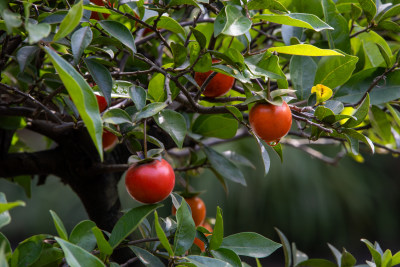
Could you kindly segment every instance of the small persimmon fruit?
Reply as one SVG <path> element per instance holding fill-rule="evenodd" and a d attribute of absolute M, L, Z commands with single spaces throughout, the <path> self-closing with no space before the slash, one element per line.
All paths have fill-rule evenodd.
<path fill-rule="evenodd" d="M 205 245 L 199 238 L 195 238 L 194 243 L 195 245 L 199 247 L 202 252 L 206 251 L 205 250 Z M 204 223 L 199 226 L 201 226 L 205 228 L 210 232 L 212 233 L 213 231 L 212 227 L 206 222 L 204 222 Z M 205 236 L 209 236 L 211 234 L 205 234 Z"/>
<path fill-rule="evenodd" d="M 185 198 L 185 200 L 188 204 L 190 207 L 192 213 L 192 217 L 196 226 L 198 226 L 202 224 L 203 223 L 206 216 L 206 207 L 204 201 L 200 198 L 196 196 L 197 197 Z M 176 210 L 174 206 L 172 208 L 172 214 L 174 215 L 176 214 Z"/>
<path fill-rule="evenodd" d="M 254 105 L 251 109 L 249 113 L 249 119 L 250 125 L 253 131 L 263 140 L 268 143 L 276 143 L 289 132 L 292 122 L 292 116 L 291 111 L 287 103 L 283 101 L 283 104 L 280 106 L 274 105 L 267 103 L 258 103 Z"/>
<path fill-rule="evenodd" d="M 131 166 L 127 171 L 125 179 L 126 188 L 131 197 L 142 203 L 150 204 L 160 202 L 170 195 L 175 185 L 175 176 L 174 171 L 170 164 L 163 159 L 159 160 L 154 160 L 148 163 Z"/>
<path fill-rule="evenodd" d="M 99 95 L 95 95 L 98 103 L 99 109 L 99 111 L 100 113 L 104 111 L 107 107 L 107 102 L 105 98 L 105 97 Z"/>
<path fill-rule="evenodd" d="M 203 93 L 204 96 L 213 98 L 225 95 L 233 86 L 235 80 L 236 79 L 232 77 L 221 73 L 217 73 L 211 80 L 207 85 Z M 207 72 L 197 72 L 195 73 L 194 78 L 196 82 L 199 86 L 202 86 L 203 84 L 207 79 L 213 72 L 214 71 L 209 71 Z M 216 63 L 220 61 L 215 59 L 211 62 Z"/>
<path fill-rule="evenodd" d="M 90 19 L 99 20 L 101 19 L 98 13 L 99 12 L 92 11 L 90 18 Z M 89 1 L 99 6 L 104 6 L 104 2 L 101 0 L 91 0 Z M 109 17 L 109 14 L 105 13 L 102 13 L 103 18 L 106 19 Z M 109 5 L 111 5 L 110 1 L 109 3 L 108 1 Z"/>
<path fill-rule="evenodd" d="M 102 137 L 103 150 L 108 150 L 112 148 L 117 144 L 118 140 L 117 136 L 110 132 L 106 130 L 103 130 Z"/>

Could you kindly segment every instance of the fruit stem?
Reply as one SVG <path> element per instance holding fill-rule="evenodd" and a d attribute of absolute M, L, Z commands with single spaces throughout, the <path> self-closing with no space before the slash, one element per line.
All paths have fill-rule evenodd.
<path fill-rule="evenodd" d="M 267 99 L 272 101 L 271 96 L 270 88 L 271 88 L 270 82 L 270 78 L 268 78 L 267 83 Z"/>
<path fill-rule="evenodd" d="M 147 119 L 144 119 L 144 129 L 143 127 L 144 138 L 143 143 L 144 141 L 143 147 L 144 145 L 144 157 L 147 158 Z"/>

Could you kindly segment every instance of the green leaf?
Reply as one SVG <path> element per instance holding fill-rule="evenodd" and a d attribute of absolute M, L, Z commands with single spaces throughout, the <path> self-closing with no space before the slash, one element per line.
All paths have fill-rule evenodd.
<path fill-rule="evenodd" d="M 196 39 L 199 44 L 201 49 L 203 49 L 205 48 L 207 43 L 207 39 L 204 34 L 200 31 L 192 27 L 190 27 L 191 30 Z"/>
<path fill-rule="evenodd" d="M 179 113 L 175 111 L 167 109 L 164 109 L 157 114 L 153 117 L 158 126 L 168 133 L 180 149 L 183 145 L 183 144 L 187 131 L 186 121 L 184 117 Z"/>
<path fill-rule="evenodd" d="M 132 51 L 132 53 L 136 53 L 136 48 L 135 44 L 134 39 L 131 32 L 129 30 L 125 25 L 116 21 L 108 20 L 104 20 L 99 22 L 99 23 L 104 30 L 105 30 L 112 36 L 118 40 Z"/>
<path fill-rule="evenodd" d="M 266 149 L 264 144 L 265 142 L 260 140 L 255 134 L 254 136 L 259 146 L 262 158 L 263 161 L 265 174 L 268 174 L 270 167 L 271 162 L 270 159 L 269 155 Z"/>
<path fill-rule="evenodd" d="M 12 252 L 12 250 L 11 245 L 9 241 L 4 234 L 0 232 L 0 250 L 2 245 L 3 246 L 2 248 L 4 253 L 7 254 Z"/>
<path fill-rule="evenodd" d="M 155 115 L 162 110 L 168 105 L 162 102 L 154 102 L 156 103 L 151 103 L 144 107 L 137 115 L 135 119 L 137 120 L 135 121 L 139 121 L 142 119 L 154 116 Z"/>
<path fill-rule="evenodd" d="M 368 22 L 371 22 L 375 16 L 377 12 L 377 8 L 374 1 L 372 0 L 358 0 L 359 3 L 365 14 L 367 18 Z"/>
<path fill-rule="evenodd" d="M 210 53 L 207 53 L 200 57 L 200 58 L 196 63 L 194 66 L 194 71 L 199 72 L 205 72 L 209 71 L 212 65 L 212 59 Z M 196 53 L 196 52 L 190 55 L 190 63 L 193 64 L 197 58 Z M 192 51 L 193 53 L 193 50 Z"/>
<path fill-rule="evenodd" d="M 333 89 L 345 83 L 351 76 L 355 68 L 358 61 L 358 57 L 345 54 L 344 53 L 344 57 L 326 57 L 321 59 L 318 64 L 317 70 L 315 76 L 314 84 L 321 84 Z"/>
<path fill-rule="evenodd" d="M 103 158 L 102 135 L 102 123 L 99 111 L 97 100 L 93 93 L 92 89 L 83 77 L 66 61 L 54 51 L 46 46 L 45 50 L 49 56 L 62 81 L 75 105 L 87 128 L 91 138 L 93 140 L 102 161 Z"/>
<path fill-rule="evenodd" d="M 376 265 L 377 266 L 381 266 L 381 254 L 380 254 L 372 243 L 365 239 L 361 239 L 361 241 L 365 243 L 369 250 L 374 261 Z"/>
<path fill-rule="evenodd" d="M 113 249 L 105 238 L 101 230 L 96 226 L 91 229 L 97 241 L 97 245 L 100 252 L 105 254 L 106 255 L 110 255 L 113 253 Z"/>
<path fill-rule="evenodd" d="M 276 250 L 281 247 L 281 245 L 256 233 L 248 232 L 241 232 L 243 233 L 234 234 L 224 238 L 221 247 L 224 248 L 230 249 L 236 253 L 236 254 L 246 256 L 258 258 L 263 258 L 268 256 Z"/>
<path fill-rule="evenodd" d="M 183 198 L 181 204 L 176 212 L 177 227 L 174 238 L 174 245 L 173 247 L 174 255 L 183 255 L 192 245 L 196 235 L 195 223 L 194 222 L 187 204 Z"/>
<path fill-rule="evenodd" d="M 290 243 L 285 235 L 279 229 L 275 227 L 275 231 L 276 231 L 279 237 L 282 244 L 284 253 L 285 261 L 285 267 L 289 267 L 292 266 L 292 255 Z"/>
<path fill-rule="evenodd" d="M 341 258 L 341 267 L 351 267 L 355 266 L 356 262 L 356 260 L 354 256 L 350 253 L 344 249 L 343 248 L 343 252 Z"/>
<path fill-rule="evenodd" d="M 343 129 L 342 132 L 343 133 L 351 137 L 352 138 L 356 139 L 361 141 L 367 145 L 371 151 L 372 155 L 374 152 L 374 147 L 375 147 L 371 140 L 367 137 L 360 133 L 352 129 Z"/>
<path fill-rule="evenodd" d="M 386 65 L 386 67 L 390 68 L 392 65 L 392 63 L 390 58 L 391 54 L 390 56 L 385 49 L 381 44 L 377 43 L 376 42 L 377 47 L 378 47 L 381 54 L 385 61 Z"/>
<path fill-rule="evenodd" d="M 275 47 L 268 48 L 268 51 L 272 52 L 276 52 L 284 54 L 298 55 L 305 56 L 344 56 L 344 55 L 336 51 L 328 49 L 321 49 L 315 46 L 307 44 L 300 44 L 296 45 Z"/>
<path fill-rule="evenodd" d="M 209 247 L 210 250 L 214 250 L 219 249 L 222 243 L 224 234 L 223 220 L 222 216 L 222 212 L 220 208 L 221 207 L 217 207 L 216 221 L 215 224 L 210 242 Z"/>
<path fill-rule="evenodd" d="M 35 24 L 28 22 L 26 25 L 26 30 L 27 30 L 29 34 L 29 39 L 28 37 L 29 43 L 29 44 L 33 44 L 38 42 L 49 35 L 51 31 L 51 26 L 48 24 L 47 23 L 43 23 Z"/>
<path fill-rule="evenodd" d="M 89 71 L 96 84 L 98 85 L 109 106 L 111 103 L 111 95 L 113 84 L 112 78 L 110 73 L 108 69 L 103 65 L 93 60 L 88 59 L 84 59 L 85 63 L 88 68 Z"/>
<path fill-rule="evenodd" d="M 26 66 L 34 59 L 37 54 L 37 51 L 40 49 L 36 46 L 24 46 L 20 48 L 17 53 L 17 60 L 20 68 L 20 72 L 23 72 Z"/>
<path fill-rule="evenodd" d="M 62 21 L 57 32 L 52 40 L 56 41 L 66 36 L 70 33 L 78 26 L 83 15 L 83 1 L 84 0 L 80 1 L 76 4 L 70 9 L 65 17 Z"/>
<path fill-rule="evenodd" d="M 266 9 L 279 11 L 286 12 L 287 12 L 287 10 L 284 5 L 282 5 L 279 1 L 275 0 L 250 0 L 247 4 L 247 8 L 250 10 Z"/>
<path fill-rule="evenodd" d="M 96 243 L 96 238 L 91 229 L 97 225 L 92 221 L 88 220 L 84 220 L 75 226 L 71 232 L 69 239 L 69 243 L 70 242 L 90 252 L 95 248 L 97 241 Z"/>
<path fill-rule="evenodd" d="M 211 137 L 215 137 L 225 139 L 233 138 L 236 134 L 238 127 L 238 121 L 230 116 L 232 115 L 220 114 L 216 115 L 212 114 L 202 114 L 195 120 L 192 127 L 192 131 L 195 133 L 200 134 L 204 136 Z"/>
<path fill-rule="evenodd" d="M 334 49 L 338 49 L 346 53 L 351 54 L 351 47 L 349 35 L 349 30 L 348 21 L 337 11 L 335 3 L 331 0 L 322 0 L 322 5 L 323 13 L 325 18 L 325 22 L 335 29 L 332 31 L 326 31 L 327 39 L 328 37 L 329 48 Z"/>
<path fill-rule="evenodd" d="M 0 192 L 0 214 L 16 207 L 21 206 L 25 206 L 25 202 L 21 201 L 9 202 L 6 201 L 6 198 L 4 193 Z"/>
<path fill-rule="evenodd" d="M 181 65 L 186 61 L 187 55 L 186 48 L 182 45 L 178 43 L 173 42 L 171 43 L 171 47 L 173 54 L 173 58 L 175 66 L 177 67 Z"/>
<path fill-rule="evenodd" d="M 92 42 L 93 34 L 89 26 L 80 29 L 74 32 L 71 37 L 71 48 L 74 58 L 74 63 L 76 66 L 79 62 L 82 55 L 84 51 L 90 44 Z"/>
<path fill-rule="evenodd" d="M 147 94 L 146 90 L 139 86 L 137 86 L 133 85 L 129 90 L 129 95 L 132 100 L 134 103 L 137 109 L 137 110 L 141 110 L 145 107 L 146 103 Z"/>
<path fill-rule="evenodd" d="M 322 259 L 311 259 L 304 261 L 297 264 L 296 266 L 301 266 L 314 267 L 338 267 L 334 263 L 328 260 Z"/>
<path fill-rule="evenodd" d="M 127 112 L 121 109 L 117 108 L 113 108 L 106 111 L 103 116 L 103 121 L 107 123 L 114 124 L 120 124 L 127 123 L 131 124 L 132 123 L 132 119 L 131 118 Z"/>
<path fill-rule="evenodd" d="M 171 0 L 168 5 L 171 6 L 188 5 L 193 5 L 197 7 L 199 7 L 199 5 L 195 2 L 197 1 L 191 0 Z"/>
<path fill-rule="evenodd" d="M 146 205 L 137 207 L 132 209 L 123 215 L 118 221 L 114 227 L 109 238 L 109 242 L 113 249 L 117 247 L 125 238 L 135 230 L 146 217 L 156 209 L 164 205 L 161 204 L 152 204 L 150 205 Z"/>
<path fill-rule="evenodd" d="M 43 245 L 43 240 L 47 238 L 51 238 L 53 236 L 45 235 L 35 235 L 26 239 L 18 245 L 18 246 L 14 251 L 12 255 L 11 262 L 11 266 L 17 266 L 19 267 L 30 266 L 39 259 L 42 251 Z"/>
<path fill-rule="evenodd" d="M 10 9 L 6 9 L 1 11 L 0 11 L 6 25 L 7 32 L 8 34 L 12 34 L 13 29 L 16 28 L 20 27 L 22 24 L 22 22 L 20 14 L 14 13 L 9 10 Z"/>
<path fill-rule="evenodd" d="M 272 66 L 270 58 L 273 56 L 270 54 L 266 53 L 264 54 L 256 55 L 248 57 L 245 58 L 245 63 L 250 72 L 254 75 L 254 78 L 264 77 L 266 79 L 270 78 L 273 79 L 281 79 L 286 77 L 283 75 L 282 74 L 282 70 L 278 71 L 274 68 L 275 69 L 271 69 Z"/>
<path fill-rule="evenodd" d="M 334 99 L 345 103 L 356 104 L 364 95 L 370 86 L 374 81 L 375 78 L 383 74 L 386 68 L 371 68 L 359 72 L 354 75 L 342 86 L 336 91 Z M 377 105 L 386 103 L 393 100 L 400 98 L 400 81 L 399 77 L 400 71 L 398 70 L 387 75 L 385 81 L 379 82 L 369 94 L 371 104 Z"/>
<path fill-rule="evenodd" d="M 101 259 L 99 259 L 90 253 L 79 247 L 69 242 L 64 240 L 57 237 L 55 237 L 56 241 L 58 242 L 62 249 L 65 255 L 66 262 L 72 267 L 78 267 L 91 266 L 95 267 L 99 266 L 105 267 L 104 263 L 99 260 Z"/>
<path fill-rule="evenodd" d="M 400 119 L 399 112 L 395 109 L 388 103 L 385 105 L 386 107 L 389 111 L 397 125 L 400 127 Z"/>
<path fill-rule="evenodd" d="M 315 75 L 317 70 L 317 65 L 314 60 L 310 57 L 302 56 L 292 56 L 290 63 L 290 75 L 293 87 L 296 91 L 296 94 L 299 100 L 308 99 L 311 93 L 311 89 L 314 84 Z"/>
<path fill-rule="evenodd" d="M 213 169 L 218 173 L 224 178 L 243 185 L 246 186 L 246 182 L 244 177 L 240 169 L 223 155 L 211 148 L 207 146 L 204 146 L 204 151 Z"/>
<path fill-rule="evenodd" d="M 166 97 L 166 93 L 164 89 L 165 85 L 165 77 L 164 75 L 160 73 L 155 73 L 157 74 L 154 74 L 149 82 L 148 89 L 148 94 L 154 101 L 155 102 L 161 102 L 165 101 Z"/>
<path fill-rule="evenodd" d="M 212 254 L 214 258 L 221 260 L 230 264 L 230 266 L 235 267 L 242 267 L 242 264 L 240 259 L 238 255 L 233 251 L 229 249 L 224 248 L 220 248 L 216 250 L 212 250 L 211 253 Z"/>
<path fill-rule="evenodd" d="M 272 14 L 267 14 L 257 15 L 252 18 L 255 19 L 259 19 L 275 23 L 292 26 L 305 28 L 312 29 L 318 32 L 324 30 L 332 30 L 334 29 L 315 15 L 311 14 L 299 13 L 291 13 L 289 14 L 280 15 Z"/>
<path fill-rule="evenodd" d="M 239 109 L 233 106 L 225 106 L 226 109 L 231 113 L 233 117 L 239 121 L 243 121 L 243 115 Z"/>
<path fill-rule="evenodd" d="M 386 113 L 378 107 L 374 105 L 371 108 L 369 115 L 369 118 L 373 128 L 378 135 L 385 143 L 389 143 L 393 140 L 393 136 L 391 130 L 391 124 Z"/>
<path fill-rule="evenodd" d="M 368 93 L 366 97 L 357 109 L 352 116 L 356 118 L 356 119 L 351 118 L 348 120 L 346 122 L 343 126 L 344 127 L 352 128 L 362 123 L 368 114 L 370 102 L 369 94 Z"/>
<path fill-rule="evenodd" d="M 378 23 L 387 19 L 395 16 L 399 14 L 400 14 L 400 5 L 398 2 L 398 4 L 390 6 L 382 11 L 377 15 L 375 19 Z"/>
<path fill-rule="evenodd" d="M 158 257 L 155 256 L 146 250 L 136 246 L 129 246 L 129 247 L 135 254 L 139 259 L 145 266 L 156 267 L 163 267 L 165 266 Z"/>
<path fill-rule="evenodd" d="M 170 256 L 174 256 L 174 251 L 173 251 L 171 246 L 166 235 L 161 226 L 159 222 L 158 215 L 157 211 L 154 212 L 155 222 L 154 220 L 155 226 L 156 234 L 164 248 L 166 249 L 169 255 Z"/>
<path fill-rule="evenodd" d="M 188 256 L 185 258 L 190 261 L 188 262 L 194 263 L 196 267 L 211 267 L 209 266 L 218 267 L 228 267 L 232 266 L 228 263 L 221 260 L 208 257 L 192 255 Z"/>
<path fill-rule="evenodd" d="M 393 254 L 392 261 L 392 266 L 394 266 L 400 264 L 400 252 L 397 252 L 394 256 Z"/>
<path fill-rule="evenodd" d="M 170 17 L 165 16 L 161 16 L 157 24 L 157 28 L 165 29 L 178 34 L 182 34 L 182 35 L 186 36 L 186 34 L 183 28 L 177 21 Z M 153 16 L 146 20 L 146 24 L 147 23 L 151 25 L 154 25 L 154 22 L 158 16 Z"/>
<path fill-rule="evenodd" d="M 242 14 L 240 10 L 236 7 L 232 5 L 227 5 L 229 6 L 224 7 L 217 16 L 214 23 L 214 36 L 217 37 L 220 33 L 230 36 L 237 36 L 242 35 L 246 33 L 250 30 L 252 24 L 251 20 Z"/>
<path fill-rule="evenodd" d="M 54 211 L 50 210 L 50 213 L 53 219 L 54 224 L 56 228 L 57 232 L 59 236 L 60 237 L 65 240 L 68 240 L 68 234 L 64 225 L 62 221 L 59 217 Z"/>
<path fill-rule="evenodd" d="M 341 259 L 342 255 L 341 252 L 332 245 L 328 243 L 328 246 L 331 251 L 333 254 L 336 260 L 338 266 L 342 265 L 341 264 Z"/>
<path fill-rule="evenodd" d="M 293 262 L 293 266 L 297 266 L 298 264 L 299 263 L 308 259 L 308 256 L 304 253 L 297 249 L 295 244 L 296 243 L 292 242 L 292 248 Z"/>

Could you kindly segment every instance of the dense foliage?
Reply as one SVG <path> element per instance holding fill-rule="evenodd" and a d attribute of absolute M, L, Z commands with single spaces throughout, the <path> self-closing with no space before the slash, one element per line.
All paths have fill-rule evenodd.
<path fill-rule="evenodd" d="M 331 246 L 338 263 L 316 259 L 309 260 L 278 231 L 282 245 L 255 233 L 246 232 L 224 237 L 222 211 L 217 209 L 212 233 L 203 225 L 194 222 L 185 200 L 200 194 L 190 184 L 190 179 L 204 168 L 210 169 L 226 191 L 230 182 L 246 185 L 246 180 L 237 164 L 252 165 L 239 151 L 217 151 L 212 145 L 251 136 L 257 140 L 266 175 L 270 168 L 270 155 L 275 152 L 283 161 L 282 146 L 287 145 L 301 149 L 315 158 L 334 165 L 346 155 L 363 162 L 362 152 L 399 154 L 400 126 L 399 23 L 400 1 L 346 0 L 260 0 L 210 1 L 206 0 L 134 1 L 125 0 L 103 1 L 12 1 L 0 0 L 0 71 L 0 176 L 20 184 L 28 194 L 32 177 L 39 176 L 39 184 L 45 184 L 47 175 L 56 175 L 79 196 L 91 220 L 80 222 L 69 235 L 57 214 L 51 211 L 58 236 L 36 235 L 21 242 L 13 252 L 6 237 L 0 232 L 0 266 L 50 266 L 66 263 L 73 266 L 133 265 L 139 261 L 148 266 L 243 266 L 241 256 L 265 258 L 282 246 L 284 250 L 286 266 L 354 266 L 355 258 L 347 251 L 340 252 Z M 174 169 L 176 177 L 176 192 L 170 195 L 177 214 L 166 218 L 159 218 L 156 210 L 163 204 L 144 205 L 122 213 L 116 185 L 130 165 L 145 164 L 164 157 Z M 288 108 L 285 112 L 292 115 L 281 134 L 263 138 L 254 125 L 264 120 L 249 121 L 249 112 L 256 103 Z M 373 256 L 369 266 L 391 266 L 400 263 L 400 254 L 393 255 L 364 240 Z M 23 142 L 19 134 L 28 130 L 44 136 L 47 141 L 46 149 L 36 150 Z M 0 193 L 0 228 L 10 222 L 9 209 L 23 205 L 23 201 L 7 203 L 4 193 Z M 333 147 L 339 151 L 335 157 L 324 155 L 314 145 Z M 194 243 L 205 243 L 203 252 Z M 282 128 L 278 119 L 272 129 Z M 290 129 L 288 136 L 280 139 Z"/>

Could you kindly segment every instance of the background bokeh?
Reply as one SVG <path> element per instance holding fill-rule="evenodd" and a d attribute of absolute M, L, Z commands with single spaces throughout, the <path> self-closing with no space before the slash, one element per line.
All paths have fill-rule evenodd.
<path fill-rule="evenodd" d="M 273 229 L 278 228 L 286 234 L 290 241 L 295 242 L 298 248 L 312 257 L 331 258 L 327 243 L 332 244 L 341 250 L 343 246 L 355 255 L 360 263 L 366 259 L 368 251 L 360 239 L 365 238 L 371 241 L 378 241 L 384 249 L 389 248 L 394 253 L 400 250 L 399 233 L 400 218 L 398 210 L 400 199 L 399 159 L 387 154 L 365 155 L 365 162 L 361 164 L 348 157 L 339 162 L 338 166 L 329 166 L 297 149 L 284 146 L 284 160 L 282 164 L 276 155 L 271 154 L 271 168 L 268 175 L 263 176 L 263 167 L 256 143 L 249 137 L 236 142 L 216 146 L 221 151 L 232 150 L 246 157 L 254 164 L 255 169 L 241 165 L 247 181 L 247 188 L 228 181 L 229 193 L 225 193 L 222 187 L 210 171 L 205 170 L 198 176 L 191 178 L 192 185 L 198 190 L 206 191 L 202 196 L 207 206 L 207 217 L 215 216 L 217 205 L 223 209 L 225 235 L 246 231 L 256 232 L 276 241 L 280 240 Z M 19 242 L 31 235 L 41 233 L 56 234 L 49 211 L 53 210 L 61 217 L 69 232 L 81 220 L 88 218 L 78 198 L 69 187 L 61 183 L 57 177 L 50 177 L 43 186 L 36 186 L 37 179 L 32 182 L 32 198 L 26 198 L 23 189 L 3 179 L 0 179 L 0 191 L 6 194 L 8 201 L 21 200 L 26 202 L 26 207 L 18 207 L 11 211 L 12 223 L 1 229 L 15 247 Z M 120 185 L 120 195 L 124 209 L 139 205 L 126 194 L 122 179 Z M 159 210 L 161 216 L 169 216 L 171 208 L 171 200 L 167 199 L 164 207 Z M 265 261 L 284 262 L 281 250 Z M 334 147 L 325 147 L 325 151 L 333 155 Z"/>

